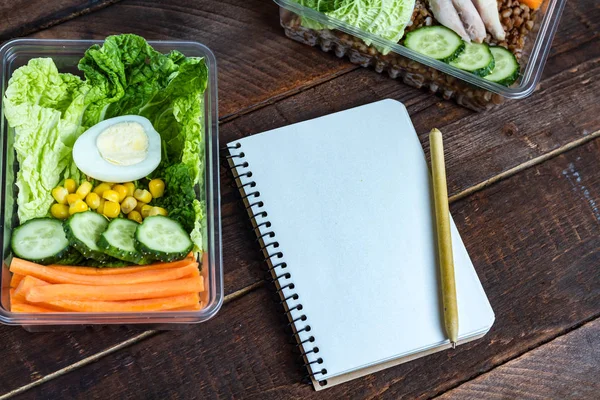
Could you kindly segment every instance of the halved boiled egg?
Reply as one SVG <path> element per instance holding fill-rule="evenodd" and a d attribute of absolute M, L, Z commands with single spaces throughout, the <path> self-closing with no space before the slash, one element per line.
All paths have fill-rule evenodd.
<path fill-rule="evenodd" d="M 158 167 L 161 160 L 161 139 L 149 120 L 143 117 L 134 115 L 126 115 L 105 120 L 93 126 L 83 133 L 76 141 L 73 148 L 73 158 L 78 168 L 89 177 L 105 182 L 126 182 L 140 179 L 147 176 Z"/>

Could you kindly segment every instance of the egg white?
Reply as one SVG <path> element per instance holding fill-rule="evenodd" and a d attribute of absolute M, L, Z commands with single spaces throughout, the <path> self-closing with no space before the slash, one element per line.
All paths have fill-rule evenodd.
<path fill-rule="evenodd" d="M 100 181 L 113 183 L 134 181 L 146 177 L 157 168 L 161 160 L 161 140 L 160 136 L 153 127 L 150 121 L 144 117 L 133 115 L 128 115 L 107 119 L 97 124 L 85 131 L 76 141 L 73 148 L 73 158 L 78 169 L 88 176 Z M 116 165 L 109 162 L 103 158 L 97 146 L 97 139 L 100 134 L 109 127 L 122 122 L 136 122 L 143 126 L 145 132 L 148 138 L 148 146 L 146 159 L 138 163 L 130 165 Z"/>

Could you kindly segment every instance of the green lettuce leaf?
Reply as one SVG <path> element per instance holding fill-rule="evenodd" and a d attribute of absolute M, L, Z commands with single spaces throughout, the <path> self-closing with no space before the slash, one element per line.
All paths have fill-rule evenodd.
<path fill-rule="evenodd" d="M 403 37 L 405 28 L 409 22 L 415 6 L 415 0 L 298 0 L 298 3 L 321 12 L 331 18 L 338 20 L 367 32 L 396 43 Z M 323 25 L 317 22 L 303 17 L 301 24 L 311 29 L 324 29 Z M 386 54 L 391 50 L 388 48 L 378 48 L 382 53 Z M 363 39 L 368 46 L 372 43 L 369 39 Z"/>
<path fill-rule="evenodd" d="M 53 201 L 50 191 L 63 179 L 69 177 L 78 181 L 81 177 L 72 160 L 71 152 L 74 141 L 86 128 L 81 125 L 82 116 L 91 99 L 88 95 L 90 87 L 78 77 L 68 74 L 60 74 L 51 58 L 31 59 L 28 64 L 16 70 L 9 81 L 3 100 L 3 110 L 9 126 L 15 131 L 14 146 L 19 164 L 16 182 L 19 191 L 17 199 L 19 219 L 21 223 L 33 218 L 46 216 Z"/>

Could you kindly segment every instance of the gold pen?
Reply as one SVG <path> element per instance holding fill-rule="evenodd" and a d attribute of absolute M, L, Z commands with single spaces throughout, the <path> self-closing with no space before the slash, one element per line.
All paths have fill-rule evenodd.
<path fill-rule="evenodd" d="M 458 312 L 452 245 L 450 227 L 449 208 L 446 177 L 442 133 L 436 128 L 431 130 L 429 138 L 430 146 L 434 198 L 437 227 L 438 250 L 439 256 L 439 264 L 441 275 L 442 296 L 444 312 L 444 319 L 445 329 L 453 349 L 456 347 L 458 332 Z"/>

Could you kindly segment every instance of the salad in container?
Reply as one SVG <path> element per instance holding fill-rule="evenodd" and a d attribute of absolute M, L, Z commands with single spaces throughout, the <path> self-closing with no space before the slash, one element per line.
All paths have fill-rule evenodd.
<path fill-rule="evenodd" d="M 297 0 L 274 0 L 280 7 L 280 20 L 287 36 L 300 42 L 333 52 L 339 57 L 347 57 L 355 64 L 374 67 L 377 72 L 386 72 L 393 78 L 397 78 L 414 87 L 424 88 L 476 111 L 481 111 L 504 102 L 504 98 L 513 99 L 524 98 L 533 93 L 540 78 L 566 0 Z"/>
<path fill-rule="evenodd" d="M 4 68 L 2 105 L 4 145 L 2 207 L 4 225 L 1 322 L 20 325 L 127 324 L 175 324 L 201 322 L 213 316 L 223 302 L 217 165 L 216 66 L 213 54 L 201 44 L 190 42 L 148 42 L 140 36 L 125 34 L 107 37 L 104 42 L 20 40 L 9 42 L 0 51 Z"/>

